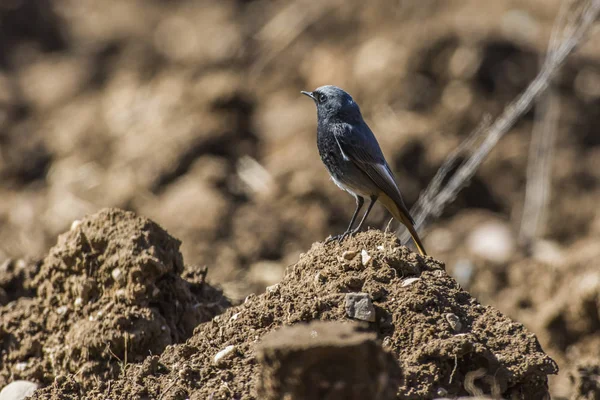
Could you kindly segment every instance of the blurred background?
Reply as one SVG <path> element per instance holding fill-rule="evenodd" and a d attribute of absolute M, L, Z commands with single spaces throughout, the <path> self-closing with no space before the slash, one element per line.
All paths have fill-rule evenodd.
<path fill-rule="evenodd" d="M 0 261 L 9 258 L 41 258 L 73 221 L 106 206 L 125 208 L 155 220 L 180 240 L 188 268 L 208 267 L 208 280 L 220 286 L 236 301 L 279 281 L 287 267 L 314 243 L 344 230 L 354 209 L 354 199 L 336 188 L 320 161 L 316 147 L 316 111 L 313 103 L 298 92 L 331 83 L 350 91 L 377 136 L 410 208 L 450 152 L 488 115 L 495 116 L 526 87 L 539 70 L 561 2 L 557 0 L 352 0 L 348 1 L 186 0 L 1 0 L 0 5 Z M 554 84 L 556 144 L 551 161 L 550 195 L 545 219 L 526 248 L 517 239 L 521 231 L 530 139 L 537 120 L 532 110 L 504 137 L 453 204 L 426 229 L 424 241 L 430 255 L 443 261 L 460 284 L 485 304 L 493 305 L 530 328 L 564 371 L 550 383 L 556 398 L 568 397 L 573 385 L 585 385 L 600 376 L 600 133 L 600 45 L 597 34 L 571 57 Z M 367 222 L 370 227 L 383 228 L 390 216 L 378 205 Z"/>

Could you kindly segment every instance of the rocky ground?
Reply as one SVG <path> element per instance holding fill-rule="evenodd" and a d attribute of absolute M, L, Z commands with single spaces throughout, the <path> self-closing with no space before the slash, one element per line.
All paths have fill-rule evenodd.
<path fill-rule="evenodd" d="M 319 244 L 327 235 L 344 230 L 355 202 L 331 183 L 315 152 L 315 106 L 298 92 L 329 83 L 344 87 L 359 101 L 366 119 L 376 133 L 410 206 L 453 148 L 488 114 L 495 115 L 535 76 L 560 4 L 559 0 L 493 1 L 472 0 L 403 2 L 383 1 L 212 1 L 28 0 L 0 2 L 0 386 L 21 377 L 50 386 L 40 396 L 56 392 L 74 397 L 88 391 L 144 397 L 140 384 L 152 395 L 168 390 L 167 396 L 206 395 L 193 387 L 196 375 L 211 381 L 216 394 L 249 393 L 254 386 L 236 366 L 251 365 L 252 371 L 273 371 L 249 350 L 254 342 L 243 342 L 238 333 L 253 328 L 261 336 L 290 321 L 345 320 L 341 297 L 309 303 L 316 283 L 301 280 L 322 269 L 334 275 L 322 288 L 336 294 L 362 290 L 374 297 L 378 317 L 361 343 L 390 350 L 401 374 L 385 377 L 399 385 L 401 396 L 444 396 L 425 382 L 411 395 L 402 380 L 417 376 L 420 362 L 449 383 L 442 388 L 450 395 L 491 393 L 494 386 L 507 396 L 517 390 L 537 390 L 553 368 L 542 348 L 561 369 L 549 382 L 550 394 L 557 399 L 600 399 L 600 275 L 597 261 L 600 255 L 600 137 L 597 124 L 600 99 L 600 50 L 594 38 L 571 58 L 555 82 L 560 111 L 548 217 L 543 239 L 526 248 L 516 241 L 524 199 L 528 146 L 535 115 L 531 112 L 505 136 L 455 202 L 426 231 L 425 246 L 437 262 L 405 253 L 383 256 L 377 247 L 392 240 L 371 232 L 339 248 Z M 382 270 L 350 260 L 347 281 L 329 260 L 363 248 L 398 274 L 417 264 L 408 276 L 423 279 L 407 288 L 377 280 Z M 490 352 L 519 350 L 527 360 L 495 359 L 499 387 L 480 377 L 466 390 L 467 363 L 490 362 Z M 481 327 L 482 321 L 497 323 L 514 320 L 510 342 L 488 342 L 495 325 Z M 401 323 L 400 308 L 414 317 L 410 324 L 431 324 L 431 333 L 409 337 Z M 222 369 L 209 363 L 218 351 L 232 344 L 238 347 Z M 468 335 L 451 334 L 443 314 L 456 314 Z M 390 216 L 377 206 L 367 225 L 384 228 Z M 431 316 L 416 311 L 429 295 L 436 308 Z M 107 206 L 135 211 L 138 217 L 113 210 L 82 219 Z M 285 302 L 296 306 L 287 315 L 278 308 Z M 436 338 L 434 351 L 423 345 L 426 337 Z M 415 355 L 398 352 L 409 340 Z M 288 298 L 300 284 L 305 297 Z M 473 360 L 466 357 L 463 345 L 474 347 Z M 264 291 L 279 282 L 280 295 Z M 249 320 L 242 311 L 269 318 Z M 208 345 L 202 335 L 215 336 L 213 344 Z M 392 296 L 408 303 L 389 304 Z M 114 377 L 109 388 L 99 382 Z M 442 277 L 427 275 L 446 270 Z"/>

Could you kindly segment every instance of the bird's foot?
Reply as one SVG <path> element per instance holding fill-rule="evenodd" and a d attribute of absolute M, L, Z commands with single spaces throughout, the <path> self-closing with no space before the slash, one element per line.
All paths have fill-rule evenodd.
<path fill-rule="evenodd" d="M 332 241 L 336 241 L 339 243 L 341 243 L 346 237 L 351 236 L 356 232 L 351 231 L 347 231 L 342 234 L 333 236 L 330 236 L 325 242 L 326 244 L 332 242 Z"/>

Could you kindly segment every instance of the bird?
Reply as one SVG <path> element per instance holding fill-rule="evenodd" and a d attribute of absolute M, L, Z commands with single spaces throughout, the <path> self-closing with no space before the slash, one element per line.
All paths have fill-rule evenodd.
<path fill-rule="evenodd" d="M 355 197 L 356 207 L 347 230 L 340 235 L 330 237 L 328 241 L 336 240 L 340 242 L 359 231 L 375 203 L 379 200 L 395 218 L 407 228 L 420 254 L 428 255 L 414 226 L 415 224 L 405 204 L 393 174 L 373 133 L 363 118 L 359 106 L 347 92 L 340 88 L 332 85 L 326 85 L 311 91 L 301 91 L 301 93 L 311 98 L 317 106 L 317 146 L 321 158 L 335 184 L 341 189 Z M 367 209 L 356 228 L 352 229 L 357 217 L 365 202 L 365 198 L 371 199 Z"/>

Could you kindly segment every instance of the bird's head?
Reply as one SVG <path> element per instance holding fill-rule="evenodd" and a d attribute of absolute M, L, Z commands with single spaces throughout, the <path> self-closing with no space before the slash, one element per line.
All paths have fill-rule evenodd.
<path fill-rule="evenodd" d="M 313 99 L 317 107 L 317 111 L 319 120 L 329 119 L 332 117 L 336 117 L 345 120 L 352 120 L 361 117 L 361 115 L 359 107 L 349 94 L 340 88 L 332 85 L 325 86 L 322 86 L 311 92 L 302 91 L 301 93 Z"/>

